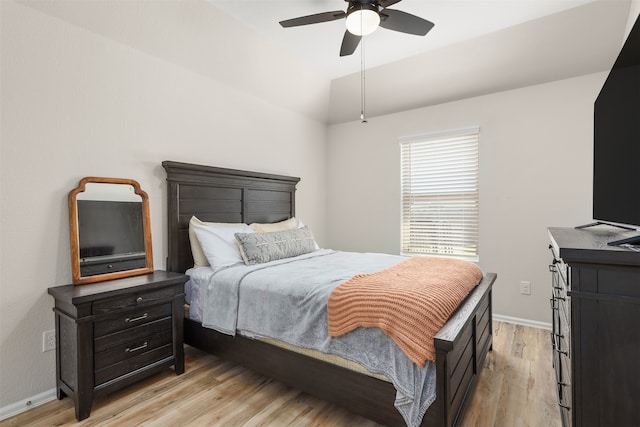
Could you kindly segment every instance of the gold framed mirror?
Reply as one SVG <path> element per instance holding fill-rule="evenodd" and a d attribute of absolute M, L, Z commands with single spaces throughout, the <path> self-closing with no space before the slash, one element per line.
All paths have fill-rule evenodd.
<path fill-rule="evenodd" d="M 141 188 L 137 181 L 130 179 L 91 177 L 84 177 L 68 196 L 71 267 L 73 284 L 79 285 L 144 274 L 153 272 L 153 262 L 148 195 Z"/>

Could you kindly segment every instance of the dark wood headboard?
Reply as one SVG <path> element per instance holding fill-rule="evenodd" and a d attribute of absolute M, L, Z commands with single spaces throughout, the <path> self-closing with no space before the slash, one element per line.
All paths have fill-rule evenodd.
<path fill-rule="evenodd" d="M 262 173 L 198 165 L 163 160 L 162 164 L 167 174 L 168 202 L 168 249 L 167 270 L 183 273 L 193 265 L 188 232 L 189 219 L 193 216 L 207 222 L 248 223 L 271 223 L 285 220 L 295 215 L 295 190 L 300 178 Z"/>

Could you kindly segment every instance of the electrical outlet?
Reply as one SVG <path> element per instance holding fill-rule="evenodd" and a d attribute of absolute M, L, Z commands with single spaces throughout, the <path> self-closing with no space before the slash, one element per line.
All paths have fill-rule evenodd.
<path fill-rule="evenodd" d="M 56 337 L 55 330 L 49 330 L 51 331 L 47 331 L 43 332 L 42 349 L 43 353 L 44 352 L 56 349 Z"/>
<path fill-rule="evenodd" d="M 520 293 L 524 295 L 531 295 L 531 283 L 527 281 L 521 281 L 520 284 Z"/>

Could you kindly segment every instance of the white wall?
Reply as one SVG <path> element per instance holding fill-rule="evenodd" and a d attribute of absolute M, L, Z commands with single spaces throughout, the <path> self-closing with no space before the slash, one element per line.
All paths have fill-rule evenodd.
<path fill-rule="evenodd" d="M 42 332 L 54 328 L 53 300 L 47 293 L 47 287 L 71 283 L 66 195 L 86 175 L 137 179 L 150 198 L 154 261 L 156 268 L 164 268 L 166 253 L 166 183 L 161 161 L 172 160 L 303 177 L 297 192 L 297 214 L 311 227 L 321 244 L 325 244 L 325 154 L 326 124 L 251 93 L 256 90 L 227 85 L 207 75 L 79 27 L 20 3 L 4 0 L 0 2 L 1 24 L 1 68 L 0 231 L 0 409 L 55 387 L 55 352 L 42 353 Z M 268 86 L 271 67 L 277 65 L 279 73 L 296 70 L 288 79 L 292 81 L 300 77 L 301 65 L 282 57 L 283 64 L 263 63 L 251 71 L 252 85 Z M 251 56 L 256 48 L 264 55 L 265 43 L 248 43 L 236 46 L 239 54 Z M 318 105 L 313 111 L 326 110 L 327 105 Z M 329 81 L 319 83 L 328 90 Z M 233 60 L 227 54 L 222 61 Z"/>
<path fill-rule="evenodd" d="M 484 271 L 498 273 L 494 291 L 494 310 L 496 314 L 549 323 L 550 278 L 547 267 L 550 260 L 546 230 L 550 226 L 574 226 L 591 221 L 591 206 L 593 103 L 606 77 L 606 72 L 591 75 L 508 91 L 410 111 L 371 118 L 367 124 L 356 122 L 334 125 L 329 128 L 327 189 L 328 199 L 329 246 L 342 250 L 383 252 L 398 254 L 400 250 L 400 163 L 398 138 L 408 136 L 480 125 L 480 265 Z M 520 280 L 531 281 L 532 296 L 519 295 Z"/>

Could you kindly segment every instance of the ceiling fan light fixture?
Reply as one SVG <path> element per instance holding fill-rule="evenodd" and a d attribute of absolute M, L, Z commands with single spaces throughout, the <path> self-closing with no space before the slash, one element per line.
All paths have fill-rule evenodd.
<path fill-rule="evenodd" d="M 380 23 L 380 18 L 377 6 L 371 5 L 362 5 L 362 7 L 353 7 L 347 12 L 346 23 L 347 30 L 351 33 L 357 36 L 363 36 L 373 33 Z"/>

